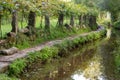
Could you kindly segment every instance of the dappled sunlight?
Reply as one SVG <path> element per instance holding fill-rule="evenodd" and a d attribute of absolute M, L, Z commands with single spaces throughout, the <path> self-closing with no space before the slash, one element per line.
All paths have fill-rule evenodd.
<path fill-rule="evenodd" d="M 100 60 L 101 62 L 100 57 L 101 56 L 95 56 L 92 60 L 87 67 L 86 69 L 85 67 L 85 69 L 82 73 L 81 70 L 75 71 L 75 73 L 71 76 L 73 80 L 105 80 L 102 75 L 102 66 Z"/>

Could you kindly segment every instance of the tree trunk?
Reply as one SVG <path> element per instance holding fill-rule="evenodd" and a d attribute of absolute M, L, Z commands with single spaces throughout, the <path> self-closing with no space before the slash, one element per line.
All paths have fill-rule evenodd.
<path fill-rule="evenodd" d="M 89 15 L 86 15 L 86 22 L 85 22 L 87 27 L 88 27 L 89 19 Z"/>
<path fill-rule="evenodd" d="M 32 34 L 34 31 L 36 20 L 35 21 L 36 17 L 36 16 L 35 12 L 31 11 L 30 12 L 28 18 L 28 27 L 27 27 L 30 31 Z"/>
<path fill-rule="evenodd" d="M 62 13 L 60 13 L 58 19 L 58 26 L 63 26 L 64 18 L 64 14 Z"/>
<path fill-rule="evenodd" d="M 96 21 L 96 19 L 97 21 L 96 16 L 90 15 L 89 18 L 89 24 L 88 24 L 91 29 L 93 30 L 97 29 L 97 25 L 98 26 Z"/>
<path fill-rule="evenodd" d="M 22 10 L 21 22 L 21 29 L 23 29 L 23 25 L 24 17 L 24 10 Z"/>
<path fill-rule="evenodd" d="M 45 31 L 46 33 L 50 33 L 50 22 L 49 15 L 45 15 Z"/>
<path fill-rule="evenodd" d="M 15 9 L 12 13 L 12 23 L 11 21 L 12 28 L 11 32 L 13 32 L 17 34 L 18 30 L 18 18 L 17 11 Z"/>
<path fill-rule="evenodd" d="M 43 17 L 41 14 L 40 23 L 40 28 L 42 29 Z"/>
<path fill-rule="evenodd" d="M 84 15 L 83 18 L 83 24 L 86 25 L 86 15 Z"/>
<path fill-rule="evenodd" d="M 92 23 L 93 23 L 92 19 L 93 21 L 91 14 L 89 17 L 89 24 L 88 24 L 91 29 L 93 27 Z"/>
<path fill-rule="evenodd" d="M 2 40 L 2 30 L 1 25 L 2 19 L 2 15 L 0 13 L 0 37 Z"/>
<path fill-rule="evenodd" d="M 70 20 L 70 25 L 73 26 L 74 26 L 74 16 L 72 14 Z"/>
<path fill-rule="evenodd" d="M 79 18 L 79 24 L 81 28 L 83 25 L 83 15 L 80 15 Z"/>
<path fill-rule="evenodd" d="M 79 26 L 81 23 L 81 16 L 78 16 L 79 22 Z"/>

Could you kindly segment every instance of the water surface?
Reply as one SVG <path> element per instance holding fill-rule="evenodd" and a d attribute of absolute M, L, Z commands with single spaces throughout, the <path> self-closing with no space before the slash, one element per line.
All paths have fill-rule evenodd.
<path fill-rule="evenodd" d="M 115 67 L 114 62 L 113 55 L 112 53 L 115 48 L 114 45 L 115 38 L 114 37 L 109 40 L 103 39 L 104 40 L 99 40 L 95 42 L 92 42 L 83 46 L 81 44 L 81 47 L 72 51 L 69 53 L 70 55 L 66 57 L 58 59 L 53 59 L 43 65 L 38 61 L 31 66 L 25 73 L 21 75 L 21 80 L 120 80 L 120 79 L 117 79 L 115 72 Z"/>

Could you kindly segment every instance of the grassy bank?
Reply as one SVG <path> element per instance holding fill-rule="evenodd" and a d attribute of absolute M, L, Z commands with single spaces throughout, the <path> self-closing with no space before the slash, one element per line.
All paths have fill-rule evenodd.
<path fill-rule="evenodd" d="M 25 71 L 23 70 L 28 66 L 30 66 L 27 64 L 30 64 L 34 62 L 35 60 L 40 59 L 42 63 L 43 62 L 46 61 L 52 58 L 64 57 L 65 56 L 70 54 L 65 54 L 69 52 L 68 51 L 80 46 L 80 44 L 84 44 L 88 42 L 91 42 L 97 39 L 102 37 L 105 33 L 105 31 L 95 31 L 97 32 L 93 32 L 87 35 L 83 36 L 79 36 L 70 40 L 69 38 L 69 40 L 67 39 L 62 41 L 62 42 L 58 44 L 54 44 L 54 46 L 50 47 L 46 47 L 44 48 L 40 51 L 39 51 L 32 53 L 28 53 L 30 54 L 26 57 L 21 59 L 18 59 L 13 62 L 12 63 L 9 67 L 9 69 L 7 73 L 9 76 L 19 76 L 20 73 Z M 12 80 L 14 79 L 9 79 Z"/>

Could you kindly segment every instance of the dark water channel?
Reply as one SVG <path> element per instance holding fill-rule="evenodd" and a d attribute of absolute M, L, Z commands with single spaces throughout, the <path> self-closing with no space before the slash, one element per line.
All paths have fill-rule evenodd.
<path fill-rule="evenodd" d="M 112 53 L 115 47 L 114 48 L 114 44 L 115 38 L 114 37 L 109 40 L 103 39 L 104 40 L 99 40 L 95 42 L 92 42 L 73 51 L 71 51 L 70 55 L 64 58 L 56 59 L 54 59 L 48 62 L 43 65 L 42 65 L 38 62 L 37 62 L 31 66 L 29 70 L 23 74 L 21 76 L 21 80 L 120 80 L 120 79 L 117 79 L 115 72 L 115 67 L 114 62 L 113 55 Z"/>

